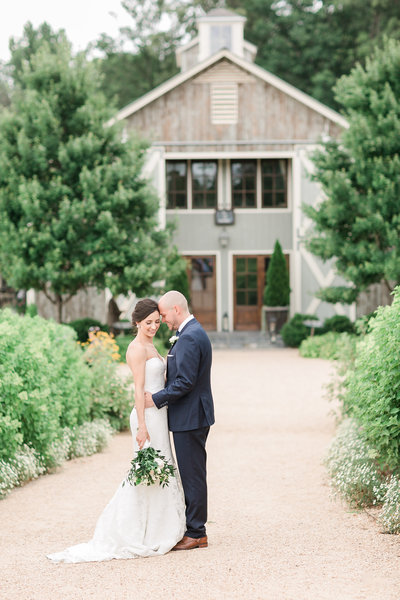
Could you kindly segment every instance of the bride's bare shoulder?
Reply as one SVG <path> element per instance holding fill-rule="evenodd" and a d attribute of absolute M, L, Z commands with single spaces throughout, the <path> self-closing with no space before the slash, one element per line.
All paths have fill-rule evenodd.
<path fill-rule="evenodd" d="M 129 345 L 127 349 L 126 356 L 126 360 L 128 364 L 134 362 L 145 362 L 147 355 L 146 350 L 143 344 L 138 341 L 139 340 L 134 339 Z"/>

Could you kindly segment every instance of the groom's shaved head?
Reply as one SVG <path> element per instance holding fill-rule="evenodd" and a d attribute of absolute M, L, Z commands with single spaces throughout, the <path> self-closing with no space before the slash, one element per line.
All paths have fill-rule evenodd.
<path fill-rule="evenodd" d="M 175 290 L 169 291 L 160 298 L 158 305 L 160 314 L 161 314 L 163 322 L 167 324 L 170 329 L 177 329 L 184 320 L 190 315 L 186 298 L 183 294 Z"/>
<path fill-rule="evenodd" d="M 179 306 L 184 312 L 188 312 L 188 304 L 186 299 L 184 295 L 178 291 L 172 290 L 162 296 L 158 304 L 168 309 L 172 308 L 174 306 Z"/>

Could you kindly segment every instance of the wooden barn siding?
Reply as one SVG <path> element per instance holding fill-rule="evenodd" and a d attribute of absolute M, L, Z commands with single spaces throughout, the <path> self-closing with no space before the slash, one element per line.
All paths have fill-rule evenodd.
<path fill-rule="evenodd" d="M 270 85 L 252 76 L 252 83 L 239 83 L 239 118 L 237 124 L 223 125 L 212 125 L 210 115 L 210 83 L 197 83 L 196 79 L 186 82 L 140 110 L 128 118 L 128 127 L 138 132 L 152 141 L 227 141 L 231 150 L 244 150 L 243 146 L 236 146 L 228 141 L 241 140 L 285 140 L 289 139 L 317 141 L 324 132 L 336 137 L 340 134 L 340 128 L 326 118 Z M 260 145 L 255 145 L 253 149 L 260 149 Z M 196 150 L 200 151 L 202 147 L 196 146 Z"/>

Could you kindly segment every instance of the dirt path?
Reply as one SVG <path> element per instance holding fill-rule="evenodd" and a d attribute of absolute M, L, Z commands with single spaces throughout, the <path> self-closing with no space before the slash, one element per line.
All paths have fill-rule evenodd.
<path fill-rule="evenodd" d="M 94 564 L 54 565 L 46 559 L 45 554 L 90 538 L 98 515 L 125 474 L 130 458 L 131 442 L 128 434 L 117 435 L 105 453 L 72 461 L 56 474 L 44 477 L 14 492 L 0 504 L 0 598 L 8 600 L 126 600 L 191 599 L 344 600 L 398 600 L 400 596 L 400 541 L 398 537 L 380 534 L 377 525 L 365 515 L 352 513 L 339 503 L 332 502 L 321 462 L 334 430 L 329 404 L 323 398 L 322 386 L 328 381 L 331 368 L 327 362 L 300 358 L 295 350 L 215 351 L 214 356 L 213 381 L 218 422 L 212 429 L 208 443 L 209 465 L 209 548 L 169 554 L 162 557 Z"/>

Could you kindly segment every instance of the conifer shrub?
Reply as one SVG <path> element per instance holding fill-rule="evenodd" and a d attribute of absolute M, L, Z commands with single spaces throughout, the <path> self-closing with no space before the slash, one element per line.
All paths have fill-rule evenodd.
<path fill-rule="evenodd" d="M 286 261 L 279 242 L 277 239 L 266 274 L 266 285 L 264 291 L 264 305 L 273 307 L 274 306 L 288 306 L 290 301 L 290 294 L 289 275 Z"/>

